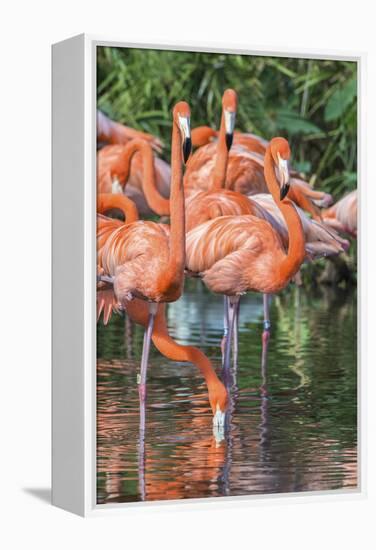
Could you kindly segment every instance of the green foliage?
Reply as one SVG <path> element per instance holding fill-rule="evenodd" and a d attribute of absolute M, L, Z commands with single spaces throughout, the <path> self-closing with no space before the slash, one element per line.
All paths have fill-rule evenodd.
<path fill-rule="evenodd" d="M 356 63 L 352 62 L 202 53 L 98 47 L 98 107 L 111 117 L 128 125 L 154 134 L 162 138 L 166 145 L 164 155 L 168 160 L 171 125 L 171 108 L 176 101 L 184 99 L 190 103 L 192 114 L 192 126 L 206 124 L 218 128 L 220 117 L 222 92 L 229 86 L 237 90 L 240 99 L 236 126 L 239 130 L 253 132 L 268 139 L 276 135 L 283 135 L 289 139 L 292 148 L 294 166 L 308 175 L 316 186 L 338 196 L 356 187 L 356 165 L 357 149 L 356 138 L 357 116 Z"/>
<path fill-rule="evenodd" d="M 356 88 L 356 78 L 351 78 L 343 88 L 335 89 L 330 97 L 326 106 L 324 116 L 326 121 L 330 121 L 339 119 L 342 115 L 346 113 L 347 107 L 352 104 L 353 101 L 356 96 L 357 89 Z"/>

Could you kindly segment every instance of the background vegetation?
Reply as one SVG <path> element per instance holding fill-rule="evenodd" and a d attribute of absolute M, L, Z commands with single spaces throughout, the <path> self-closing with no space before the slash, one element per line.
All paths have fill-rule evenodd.
<path fill-rule="evenodd" d="M 176 101 L 184 99 L 190 103 L 192 114 L 192 127 L 206 123 L 216 128 L 219 124 L 222 93 L 226 87 L 233 87 L 239 94 L 238 130 L 253 132 L 268 139 L 278 134 L 288 138 L 292 147 L 294 167 L 305 173 L 313 184 L 338 197 L 356 186 L 357 129 L 357 84 L 356 63 L 352 62 L 202 53 L 113 48 L 98 48 L 98 107 L 112 118 L 128 125 L 154 134 L 162 138 L 165 144 L 164 156 L 168 160 L 171 125 L 171 108 Z"/>

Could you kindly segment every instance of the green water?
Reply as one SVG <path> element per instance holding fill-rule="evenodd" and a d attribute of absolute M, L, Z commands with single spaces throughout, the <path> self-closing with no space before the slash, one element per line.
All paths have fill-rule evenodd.
<path fill-rule="evenodd" d="M 152 349 L 148 374 L 148 398 L 145 446 L 140 456 L 137 376 L 144 332 L 117 315 L 107 327 L 98 326 L 97 503 L 192 498 L 214 496 L 332 490 L 357 487 L 357 441 L 356 292 L 321 287 L 312 292 L 292 285 L 272 301 L 271 310 L 272 332 L 266 359 L 262 362 L 262 297 L 253 293 L 242 298 L 240 315 L 239 358 L 235 381 L 231 393 L 229 424 L 222 440 L 213 431 L 205 384 L 196 368 L 189 364 L 171 362 Z M 222 298 L 208 293 L 198 281 L 190 281 L 183 297 L 168 308 L 168 321 L 171 334 L 179 343 L 197 345 L 209 356 L 219 374 L 221 370 L 219 343 L 221 338 L 223 307 Z"/>

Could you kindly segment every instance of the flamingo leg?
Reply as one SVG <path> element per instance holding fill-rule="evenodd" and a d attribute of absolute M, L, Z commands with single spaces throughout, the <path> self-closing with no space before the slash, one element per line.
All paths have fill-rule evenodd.
<path fill-rule="evenodd" d="M 138 382 L 139 382 L 140 417 L 139 436 L 138 464 L 139 490 L 141 500 L 144 501 L 146 497 L 145 468 L 145 439 L 146 417 L 146 385 L 147 371 L 151 339 L 153 331 L 155 316 L 159 305 L 155 303 L 149 303 L 149 318 L 147 328 L 144 334 L 144 338 L 140 371 Z"/>
<path fill-rule="evenodd" d="M 224 365 L 224 360 L 226 344 L 228 336 L 229 320 L 229 301 L 228 296 L 224 295 L 224 318 L 223 322 L 224 324 L 223 336 L 221 341 L 222 363 L 222 368 Z"/>
<path fill-rule="evenodd" d="M 224 356 L 223 367 L 225 379 L 229 382 L 229 373 L 231 357 L 231 348 L 233 337 L 234 325 L 235 315 L 240 296 L 229 296 L 228 299 L 228 333 L 227 338 L 225 344 Z"/>
<path fill-rule="evenodd" d="M 264 339 L 263 337 L 262 351 L 261 362 L 261 370 L 262 384 L 261 389 L 262 391 L 262 395 L 264 395 L 264 390 L 266 387 L 267 364 L 268 348 L 269 342 L 269 338 Z"/>
<path fill-rule="evenodd" d="M 268 347 L 269 340 L 263 338 L 261 362 L 261 375 L 262 383 L 260 387 L 261 404 L 260 409 L 261 417 L 261 421 L 259 426 L 260 430 L 260 459 L 264 462 L 266 458 L 266 453 L 268 446 L 268 412 L 269 400 L 267 382 L 267 371 L 268 365 L 267 363 Z"/>
<path fill-rule="evenodd" d="M 263 326 L 264 328 L 262 336 L 262 344 L 263 354 L 266 358 L 268 342 L 270 337 L 270 331 L 271 327 L 269 307 L 270 305 L 270 294 L 263 294 L 263 299 L 264 317 Z"/>
<path fill-rule="evenodd" d="M 234 370 L 237 366 L 238 360 L 238 348 L 239 338 L 238 334 L 239 328 L 239 323 L 240 303 L 240 299 L 239 299 L 235 307 L 234 321 L 233 338 L 233 362 Z"/>
<path fill-rule="evenodd" d="M 138 485 L 140 497 L 142 501 L 145 501 L 146 495 L 145 471 L 145 434 L 141 432 L 141 428 L 140 427 L 140 436 L 138 454 Z"/>
<path fill-rule="evenodd" d="M 263 323 L 264 331 L 266 331 L 270 332 L 271 327 L 270 316 L 269 307 L 270 309 L 270 300 L 271 296 L 268 294 L 263 294 L 263 305 L 264 319 Z"/>
<path fill-rule="evenodd" d="M 139 379 L 140 418 L 140 441 L 142 441 L 144 437 L 145 431 L 146 407 L 146 383 L 148 362 L 150 350 L 150 346 L 154 323 L 155 316 L 157 312 L 158 304 L 154 303 L 149 303 L 149 316 L 148 325 L 144 335 L 142 355 Z"/>

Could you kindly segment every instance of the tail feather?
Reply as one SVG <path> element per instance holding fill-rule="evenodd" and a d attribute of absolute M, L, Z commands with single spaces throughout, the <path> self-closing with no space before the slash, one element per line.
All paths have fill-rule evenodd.
<path fill-rule="evenodd" d="M 115 295 L 113 289 L 109 288 L 110 289 L 97 290 L 97 322 L 98 322 L 102 313 L 103 313 L 103 324 L 107 325 L 111 317 L 113 312 L 119 312 Z"/>

